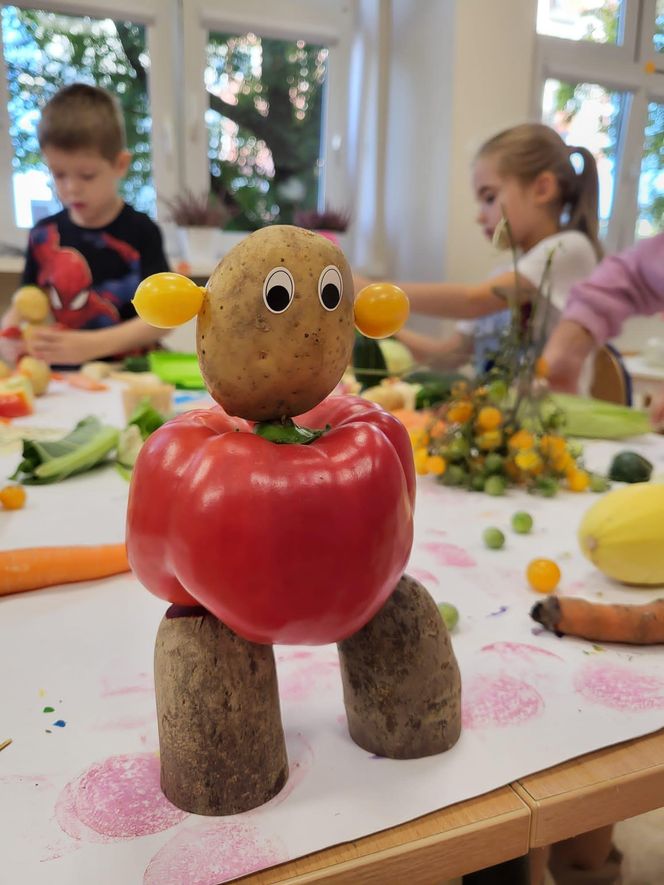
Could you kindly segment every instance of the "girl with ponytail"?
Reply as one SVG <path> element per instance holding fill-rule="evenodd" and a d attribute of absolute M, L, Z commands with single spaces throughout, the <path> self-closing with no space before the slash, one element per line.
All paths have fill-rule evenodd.
<path fill-rule="evenodd" d="M 499 332 L 510 322 L 504 293 L 511 290 L 519 293 L 522 301 L 527 302 L 534 297 L 550 256 L 553 255 L 550 272 L 551 302 L 547 323 L 549 330 L 554 327 L 566 303 L 570 287 L 591 273 L 602 254 L 598 233 L 598 175 L 593 155 L 583 147 L 568 147 L 556 131 L 541 123 L 527 123 L 502 131 L 485 142 L 476 155 L 472 170 L 472 185 L 478 206 L 477 221 L 487 238 L 506 248 L 511 244 L 500 234 L 502 217 L 507 219 L 518 255 L 515 272 L 512 261 L 479 284 L 435 283 L 399 283 L 409 296 L 412 312 L 433 316 L 472 320 L 457 324 L 456 333 L 443 340 L 404 329 L 395 336 L 410 348 L 417 362 L 448 369 L 466 362 L 475 349 L 476 368 L 482 369 L 482 359 L 497 348 Z M 583 162 L 578 172 L 573 157 Z M 356 283 L 364 284 L 370 281 L 357 277 Z"/>

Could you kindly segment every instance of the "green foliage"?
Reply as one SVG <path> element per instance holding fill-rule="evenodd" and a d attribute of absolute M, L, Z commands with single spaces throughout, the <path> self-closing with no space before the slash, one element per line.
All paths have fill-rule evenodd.
<path fill-rule="evenodd" d="M 304 43 L 263 38 L 250 34 L 242 36 L 212 32 L 208 43 L 206 83 L 210 96 L 210 110 L 207 115 L 210 169 L 213 191 L 229 194 L 239 211 L 230 227 L 237 229 L 256 229 L 268 223 L 292 223 L 295 209 L 315 209 L 317 204 L 323 93 L 326 70 L 327 48 Z M 235 130 L 230 151 L 228 147 L 229 120 Z M 228 152 L 235 156 L 224 160 Z"/>
<path fill-rule="evenodd" d="M 120 101 L 125 117 L 128 147 L 133 157 L 129 173 L 124 182 L 124 195 L 136 208 L 154 212 L 155 197 L 151 182 L 150 116 L 147 89 L 147 59 L 145 27 L 128 22 L 122 22 L 5 6 L 2 10 L 3 38 L 8 79 L 10 131 L 15 153 L 15 169 L 23 171 L 33 168 L 44 169 L 36 134 L 36 126 L 41 108 L 62 86 L 75 82 L 95 83 L 114 93 Z"/>

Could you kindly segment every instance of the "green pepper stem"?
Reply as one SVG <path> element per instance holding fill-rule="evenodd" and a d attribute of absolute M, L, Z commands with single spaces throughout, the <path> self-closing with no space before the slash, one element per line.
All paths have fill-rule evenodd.
<path fill-rule="evenodd" d="M 291 418 L 283 418 L 278 420 L 260 422 L 255 425 L 254 432 L 269 441 L 279 444 L 308 444 L 321 436 L 330 428 L 329 424 L 323 429 L 311 429 L 297 425 Z"/>

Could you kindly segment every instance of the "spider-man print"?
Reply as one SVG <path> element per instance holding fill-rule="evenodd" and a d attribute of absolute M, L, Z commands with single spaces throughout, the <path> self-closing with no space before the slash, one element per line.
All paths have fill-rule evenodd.
<path fill-rule="evenodd" d="M 128 272 L 122 278 L 105 280 L 93 285 L 93 275 L 87 259 L 78 249 L 60 245 L 60 235 L 56 224 L 48 224 L 36 228 L 32 236 L 31 243 L 34 256 L 39 268 L 37 282 L 48 294 L 55 321 L 70 328 L 96 328 L 116 324 L 121 321 L 120 308 L 134 293 L 139 280 L 140 266 L 140 255 L 134 248 L 106 233 L 91 231 L 85 233 L 84 240 L 95 249 L 114 249 L 126 262 Z"/>
<path fill-rule="evenodd" d="M 168 270 L 159 230 L 151 219 L 126 204 L 116 219 L 102 229 L 87 229 L 74 224 L 65 210 L 38 223 L 31 233 L 23 284 L 36 284 L 47 292 L 55 322 L 74 329 L 93 329 L 113 325 L 136 316 L 131 301 L 140 280 L 153 273 Z"/>

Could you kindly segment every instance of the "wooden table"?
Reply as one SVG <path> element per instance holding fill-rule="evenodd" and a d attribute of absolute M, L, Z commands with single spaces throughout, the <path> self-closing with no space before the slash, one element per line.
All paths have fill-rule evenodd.
<path fill-rule="evenodd" d="M 387 885 L 404 881 L 417 885 L 436 885 L 445 879 L 459 876 L 526 854 L 529 848 L 539 847 L 661 807 L 664 803 L 664 733 L 658 732 L 586 755 L 530 776 L 501 789 L 356 841 L 339 845 L 237 880 L 252 885 L 331 883 L 335 885 Z"/>
<path fill-rule="evenodd" d="M 531 810 L 531 826 L 530 847 L 538 847 L 560 840 L 661 807 L 664 803 L 664 730 L 589 754 L 527 777 L 511 785 Z"/>
<path fill-rule="evenodd" d="M 526 854 L 529 845 L 530 809 L 510 786 L 500 789 L 353 842 L 348 842 L 242 878 L 237 881 L 253 885 L 328 883 L 335 885 L 385 885 L 407 881 L 411 885 L 437 885 L 444 880 Z"/>

